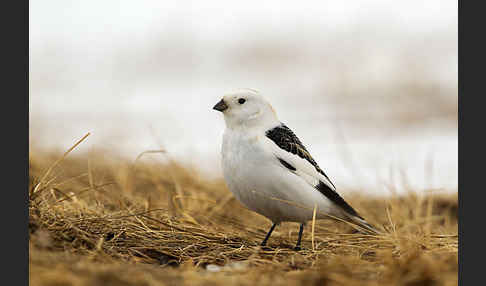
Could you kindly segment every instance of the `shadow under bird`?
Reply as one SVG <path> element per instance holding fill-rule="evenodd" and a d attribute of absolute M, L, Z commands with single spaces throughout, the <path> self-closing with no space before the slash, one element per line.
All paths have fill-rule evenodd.
<path fill-rule="evenodd" d="M 262 215 L 271 220 L 273 224 L 261 244 L 265 246 L 273 230 L 280 222 L 300 222 L 300 227 L 298 239 L 295 249 L 300 251 L 303 230 L 305 223 L 313 218 L 315 211 L 317 219 L 333 217 L 358 225 L 364 232 L 376 234 L 380 232 L 362 218 L 337 192 L 334 185 L 312 157 L 306 148 L 290 128 L 280 122 L 274 109 L 255 89 L 238 89 L 224 96 L 213 108 L 223 113 L 226 127 L 223 135 L 222 152 L 222 168 L 225 181 L 230 190 L 240 202 L 249 209 Z"/>

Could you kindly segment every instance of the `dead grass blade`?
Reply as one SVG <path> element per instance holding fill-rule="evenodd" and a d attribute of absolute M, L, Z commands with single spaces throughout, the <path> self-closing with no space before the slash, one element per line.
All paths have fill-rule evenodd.
<path fill-rule="evenodd" d="M 59 163 L 63 161 L 65 157 L 81 143 L 91 134 L 89 132 L 85 135 L 79 140 L 71 147 L 57 160 L 50 166 L 35 187 L 30 195 L 32 197 L 39 189 L 42 185 L 44 181 L 51 172 Z"/>

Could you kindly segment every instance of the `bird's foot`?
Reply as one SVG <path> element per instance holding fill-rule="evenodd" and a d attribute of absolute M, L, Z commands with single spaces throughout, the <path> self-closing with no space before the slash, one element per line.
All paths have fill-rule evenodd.
<path fill-rule="evenodd" d="M 294 249 L 295 251 L 299 251 L 302 250 L 300 246 L 295 246 Z"/>

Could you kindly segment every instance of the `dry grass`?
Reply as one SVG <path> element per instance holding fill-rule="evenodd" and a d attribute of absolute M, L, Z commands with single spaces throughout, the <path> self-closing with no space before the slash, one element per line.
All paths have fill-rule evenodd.
<path fill-rule="evenodd" d="M 164 163 L 154 161 L 147 157 L 166 156 L 162 154 L 145 155 L 133 162 L 95 151 L 83 156 L 71 154 L 45 174 L 62 155 L 30 149 L 29 251 L 30 285 L 268 285 L 458 285 L 457 194 L 419 196 L 413 193 L 400 197 L 371 199 L 356 195 L 345 197 L 358 211 L 372 223 L 386 229 L 387 233 L 380 236 L 370 236 L 354 233 L 352 228 L 345 224 L 329 220 L 318 220 L 313 227 L 310 222 L 304 232 L 302 252 L 294 252 L 292 248 L 297 238 L 298 224 L 285 222 L 275 230 L 265 250 L 258 246 L 270 226 L 269 220 L 245 209 L 234 199 L 221 180 L 207 180 L 195 170 L 183 167 L 170 160 Z"/>

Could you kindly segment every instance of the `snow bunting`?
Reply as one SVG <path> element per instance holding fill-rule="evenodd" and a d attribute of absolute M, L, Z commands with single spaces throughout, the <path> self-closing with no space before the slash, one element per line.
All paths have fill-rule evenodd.
<path fill-rule="evenodd" d="M 256 91 L 252 89 L 239 89 L 224 96 L 213 108 L 223 113 L 226 127 L 223 137 L 222 152 L 222 167 L 224 178 L 230 190 L 240 202 L 250 209 L 268 218 L 274 223 L 260 245 L 265 245 L 275 227 L 280 223 L 287 221 L 300 223 L 299 237 L 295 249 L 300 250 L 303 229 L 306 222 L 312 219 L 316 208 L 316 219 L 333 217 L 354 223 L 369 232 L 380 233 L 369 224 L 337 193 L 334 185 L 312 157 L 306 148 L 290 128 L 280 122 L 273 107 Z"/>

